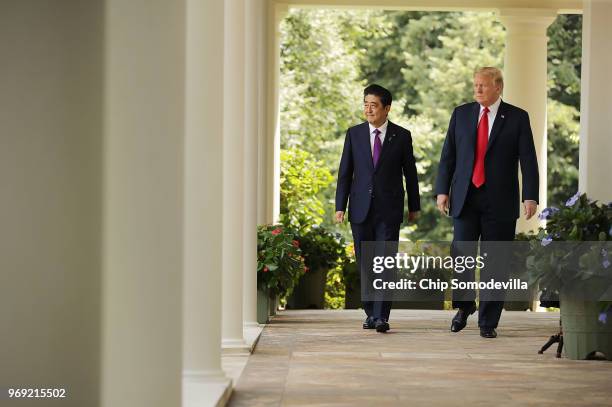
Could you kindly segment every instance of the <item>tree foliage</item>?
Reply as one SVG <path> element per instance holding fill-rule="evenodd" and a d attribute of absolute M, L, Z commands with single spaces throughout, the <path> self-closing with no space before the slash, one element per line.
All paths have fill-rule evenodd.
<path fill-rule="evenodd" d="M 355 55 L 348 42 L 339 39 L 341 29 L 334 17 L 339 12 L 330 12 L 323 10 L 296 10 L 291 12 L 281 25 L 281 77 L 280 81 L 281 123 L 281 149 L 298 147 L 330 162 L 336 158 L 338 147 L 328 150 L 345 132 L 347 128 L 359 122 L 361 105 L 360 97 L 362 90 Z"/>
<path fill-rule="evenodd" d="M 407 101 L 402 112 L 410 116 L 423 114 L 432 119 L 438 128 L 446 127 L 451 112 L 454 107 L 472 100 L 471 80 L 475 68 L 481 66 L 501 66 L 503 57 L 504 29 L 491 13 L 399 12 L 386 12 L 380 18 L 387 20 L 387 33 L 378 33 L 356 40 L 364 52 L 361 59 L 361 69 L 369 82 L 384 81 L 394 93 Z"/>
<path fill-rule="evenodd" d="M 548 205 L 560 205 L 566 198 L 578 190 L 579 126 L 581 51 L 581 37 L 582 15 L 559 15 L 555 21 L 548 29 L 549 42 L 548 47 L 548 85 L 549 91 L 547 136 L 548 140 Z"/>
<path fill-rule="evenodd" d="M 281 195 L 280 210 L 281 222 L 300 231 L 307 231 L 313 225 L 319 225 L 323 220 L 325 213 L 324 205 L 319 195 L 322 189 L 329 187 L 333 179 L 330 172 L 321 161 L 317 161 L 310 153 L 297 149 L 281 150 L 281 168 L 280 181 Z"/>
<path fill-rule="evenodd" d="M 549 100 L 548 107 L 547 126 L 548 142 L 547 149 L 548 171 L 547 175 L 548 181 L 548 193 L 547 200 L 549 206 L 559 206 L 574 192 L 578 190 L 578 173 L 579 113 L 574 106 L 567 105 L 555 100 Z"/>
<path fill-rule="evenodd" d="M 581 37 L 582 31 L 582 15 L 559 15 L 555 21 L 548 29 L 548 67 L 549 89 L 549 97 L 554 100 L 566 105 L 572 106 L 578 111 L 580 107 L 580 80 L 582 49 Z"/>

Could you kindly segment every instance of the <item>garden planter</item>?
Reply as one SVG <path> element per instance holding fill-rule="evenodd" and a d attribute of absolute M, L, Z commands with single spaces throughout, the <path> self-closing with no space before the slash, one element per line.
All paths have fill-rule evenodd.
<path fill-rule="evenodd" d="M 268 323 L 270 312 L 270 305 L 271 301 L 268 293 L 261 290 L 257 290 L 257 323 L 264 324 Z"/>
<path fill-rule="evenodd" d="M 592 295 L 586 296 L 574 288 L 570 290 L 561 290 L 560 296 L 561 314 L 564 342 L 564 349 L 566 356 L 570 359 L 580 360 L 589 358 L 595 352 L 602 352 L 608 360 L 612 360 L 612 321 L 608 320 L 604 323 L 598 319 L 601 311 L 600 303 L 593 301 L 586 301 L 585 298 L 596 298 Z M 587 290 L 595 290 L 602 285 L 595 282 L 589 282 L 582 289 Z"/>
<path fill-rule="evenodd" d="M 269 311 L 269 316 L 274 316 L 277 314 L 277 310 L 279 305 L 279 297 L 277 296 L 269 296 L 268 302 L 269 306 L 268 313 Z"/>
<path fill-rule="evenodd" d="M 325 291 L 327 275 L 327 270 L 312 270 L 302 275 L 297 285 L 295 286 L 291 295 L 287 300 L 287 308 L 296 309 L 323 309 L 325 302 Z"/>
<path fill-rule="evenodd" d="M 276 311 L 278 304 L 278 296 L 272 296 L 267 292 L 257 289 L 257 322 L 261 324 L 265 324 L 269 322 L 269 317 L 276 315 Z"/>
<path fill-rule="evenodd" d="M 504 303 L 504 309 L 507 311 L 521 311 L 532 310 L 534 302 L 537 301 L 536 294 L 537 296 L 537 290 L 533 287 L 529 287 L 527 297 L 528 295 L 529 300 L 509 300 L 507 299 Z"/>

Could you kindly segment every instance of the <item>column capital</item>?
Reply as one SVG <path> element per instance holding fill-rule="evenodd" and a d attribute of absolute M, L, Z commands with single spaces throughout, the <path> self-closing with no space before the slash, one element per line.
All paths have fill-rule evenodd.
<path fill-rule="evenodd" d="M 285 3 L 273 3 L 273 13 L 275 25 L 275 29 L 276 35 L 280 35 L 280 24 L 285 17 L 289 14 L 289 4 Z"/>
<path fill-rule="evenodd" d="M 558 14 L 556 9 L 538 9 L 516 8 L 500 8 L 498 12 L 499 19 L 509 33 L 514 34 L 520 34 L 528 36 L 533 35 L 539 36 L 546 35 L 546 30 L 551 23 L 555 20 Z"/>
<path fill-rule="evenodd" d="M 281 19 L 285 17 L 289 12 L 289 5 L 288 3 L 274 2 L 273 5 L 274 5 L 274 9 L 276 13 Z"/>

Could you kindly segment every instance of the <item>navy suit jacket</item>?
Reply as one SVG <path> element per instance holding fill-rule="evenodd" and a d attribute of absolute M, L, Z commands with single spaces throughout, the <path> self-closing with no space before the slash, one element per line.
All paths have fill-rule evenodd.
<path fill-rule="evenodd" d="M 381 153 L 376 168 L 373 164 L 368 121 L 348 129 L 346 136 L 338 173 L 338 180 L 336 194 L 336 211 L 345 211 L 349 200 L 349 222 L 358 224 L 365 221 L 372 201 L 381 220 L 390 225 L 401 224 L 404 218 L 404 192 L 407 191 L 409 212 L 420 211 L 420 200 L 417 174 L 413 152 L 411 135 L 409 131 L 389 121 Z M 403 177 L 406 181 L 406 190 L 403 186 Z"/>
<path fill-rule="evenodd" d="M 539 193 L 539 177 L 537 160 L 528 112 L 502 101 L 500 105 L 491 130 L 485 157 L 485 184 L 489 201 L 494 210 L 498 220 L 513 220 L 518 218 L 520 212 L 518 166 L 520 161 L 522 177 L 522 200 L 531 200 L 538 201 Z M 454 108 L 441 155 L 435 189 L 435 194 L 450 194 L 450 215 L 454 217 L 460 216 L 471 183 L 475 154 L 475 147 L 480 106 L 476 101 Z"/>

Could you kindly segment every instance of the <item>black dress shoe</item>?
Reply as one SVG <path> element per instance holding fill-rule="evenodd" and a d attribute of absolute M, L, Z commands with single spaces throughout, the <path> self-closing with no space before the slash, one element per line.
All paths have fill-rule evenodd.
<path fill-rule="evenodd" d="M 493 328 L 480 328 L 480 336 L 484 338 L 495 338 L 497 337 L 497 333 L 495 329 Z"/>
<path fill-rule="evenodd" d="M 467 322 L 468 316 L 472 314 L 476 311 L 476 307 L 474 303 L 471 307 L 467 308 L 460 308 L 455 316 L 452 320 L 451 327 L 451 332 L 458 332 L 462 330 L 466 326 Z"/>
<path fill-rule="evenodd" d="M 381 319 L 377 319 L 375 323 L 375 328 L 377 332 L 382 333 L 383 333 L 389 330 L 390 328 L 389 324 L 385 321 Z"/>
<path fill-rule="evenodd" d="M 366 318 L 366 319 L 363 323 L 363 329 L 375 329 L 375 321 L 374 317 L 370 316 Z"/>

